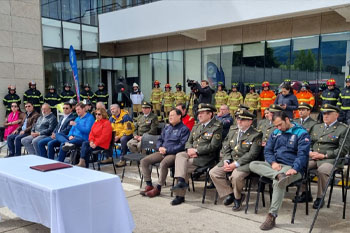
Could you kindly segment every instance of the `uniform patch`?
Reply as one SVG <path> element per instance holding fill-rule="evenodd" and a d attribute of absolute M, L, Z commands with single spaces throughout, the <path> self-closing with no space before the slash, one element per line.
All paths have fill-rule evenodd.
<path fill-rule="evenodd" d="M 151 120 L 146 120 L 145 122 L 146 124 L 150 124 L 151 122 Z"/>
<path fill-rule="evenodd" d="M 127 128 L 128 130 L 132 130 L 132 127 L 131 122 L 128 122 L 127 124 Z"/>
<path fill-rule="evenodd" d="M 212 137 L 213 135 L 213 133 L 209 133 L 207 132 L 203 134 L 205 135 L 203 136 Z"/>
<path fill-rule="evenodd" d="M 307 138 L 304 139 L 306 140 L 304 141 L 309 142 L 309 139 Z"/>
<path fill-rule="evenodd" d="M 221 135 L 219 134 L 215 134 L 214 137 L 218 140 L 222 139 L 221 138 Z"/>

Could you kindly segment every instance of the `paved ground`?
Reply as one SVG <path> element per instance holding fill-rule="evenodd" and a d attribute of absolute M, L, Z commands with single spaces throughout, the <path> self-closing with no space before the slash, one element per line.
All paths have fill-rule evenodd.
<path fill-rule="evenodd" d="M 201 198 L 204 182 L 200 181 L 195 182 L 195 192 L 190 192 L 186 197 L 186 202 L 179 206 L 174 207 L 170 205 L 171 198 L 169 189 L 172 180 L 168 178 L 167 187 L 163 188 L 161 196 L 152 199 L 138 195 L 140 180 L 135 166 L 128 166 L 126 176 L 123 185 L 136 226 L 134 232 L 144 233 L 145 232 L 159 233 L 176 232 L 182 233 L 213 232 L 240 232 L 244 233 L 251 232 L 259 232 L 259 226 L 264 219 L 268 208 L 264 208 L 260 202 L 258 215 L 253 213 L 257 193 L 253 191 L 249 207 L 248 214 L 241 212 L 233 212 L 230 207 L 226 207 L 222 205 L 222 199 L 217 206 L 213 204 L 215 194 L 213 190 L 209 190 L 205 204 L 201 204 Z M 341 194 L 341 188 L 335 188 L 330 209 L 324 208 L 321 210 L 313 232 L 350 232 L 350 207 L 348 206 L 346 221 L 341 218 L 342 209 Z M 292 204 L 291 200 L 295 193 L 295 189 L 290 189 L 285 198 L 283 206 L 277 219 L 277 227 L 272 232 L 308 232 L 309 227 L 315 212 L 310 205 L 310 213 L 307 217 L 305 214 L 305 203 L 298 206 L 295 224 L 290 224 L 291 216 Z M 41 225 L 21 220 L 6 208 L 0 208 L 0 232 L 13 233 L 50 233 L 49 229 Z M 101 168 L 105 172 L 113 173 L 112 167 L 108 165 Z M 313 185 L 312 190 L 314 195 L 317 188 Z M 268 194 L 266 196 L 266 204 L 269 206 Z M 154 179 L 156 181 L 156 173 L 153 173 Z M 121 168 L 116 171 L 121 174 Z"/>

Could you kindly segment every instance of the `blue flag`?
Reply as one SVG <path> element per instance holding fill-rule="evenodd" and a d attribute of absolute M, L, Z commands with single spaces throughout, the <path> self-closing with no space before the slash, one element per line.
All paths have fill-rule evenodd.
<path fill-rule="evenodd" d="M 78 71 L 76 55 L 74 49 L 72 45 L 71 44 L 69 52 L 69 56 L 70 66 L 71 66 L 74 80 L 76 93 L 78 102 L 80 102 L 80 95 L 79 82 Z"/>

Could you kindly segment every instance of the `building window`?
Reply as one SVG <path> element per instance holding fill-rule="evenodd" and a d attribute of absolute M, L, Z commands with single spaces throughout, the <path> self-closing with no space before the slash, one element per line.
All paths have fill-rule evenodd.
<path fill-rule="evenodd" d="M 151 100 L 150 99 L 151 93 L 153 87 L 152 72 L 152 59 L 151 55 L 143 55 L 141 56 L 140 57 L 140 83 L 138 83 L 139 86 L 144 95 L 144 99 L 147 101 Z"/>
<path fill-rule="evenodd" d="M 169 76 L 169 82 L 172 88 L 172 91 L 176 91 L 176 89 L 175 87 L 177 83 L 179 83 L 183 86 L 184 85 L 183 80 L 183 64 L 184 66 L 183 59 L 183 51 L 171 51 L 173 52 L 168 52 L 168 56 Z"/>
<path fill-rule="evenodd" d="M 41 0 L 41 11 L 42 17 L 44 17 L 54 19 L 61 19 L 61 1 L 59 0 Z"/>
<path fill-rule="evenodd" d="M 262 83 L 264 80 L 264 67 L 265 45 L 265 41 L 261 41 L 263 42 L 248 44 L 244 44 L 243 47 L 243 68 L 242 72 L 243 76 L 241 82 L 246 83 Z"/>
<path fill-rule="evenodd" d="M 220 47 L 214 47 L 212 48 L 208 48 L 202 49 L 202 66 L 203 70 L 202 71 L 202 75 L 203 79 L 208 80 L 211 87 L 216 87 L 217 83 L 220 78 L 220 65 L 221 67 L 220 60 Z"/>
<path fill-rule="evenodd" d="M 71 45 L 73 46 L 75 50 L 80 50 L 81 48 L 81 43 L 80 28 L 80 24 L 71 23 L 65 22 L 63 22 L 63 48 L 68 49 L 69 49 Z"/>
<path fill-rule="evenodd" d="M 201 49 L 195 49 L 193 50 L 186 50 L 185 53 L 185 76 L 186 80 L 190 79 L 191 80 L 199 81 L 200 83 L 201 77 Z M 184 90 L 186 90 L 186 93 L 190 93 L 190 89 L 187 86 L 187 82 L 185 82 L 185 85 Z"/>
<path fill-rule="evenodd" d="M 43 46 L 44 46 L 56 48 L 62 48 L 62 34 L 61 21 L 46 18 L 42 18 L 42 28 Z"/>
<path fill-rule="evenodd" d="M 61 90 L 62 92 L 63 80 L 63 69 L 64 65 L 62 61 L 62 50 L 60 49 L 45 48 L 43 49 L 44 53 L 44 64 L 45 86 L 45 90 L 47 90 L 47 87 L 51 85 L 55 86 L 59 94 Z M 70 84 L 74 84 L 71 81 Z"/>
<path fill-rule="evenodd" d="M 232 82 L 238 82 L 243 79 L 242 78 L 242 69 L 241 65 L 242 55 L 242 46 L 240 45 L 229 45 L 225 46 L 221 46 L 221 64 L 222 70 L 220 70 L 220 75 L 224 77 L 224 83 L 227 89 L 230 91 Z"/>
<path fill-rule="evenodd" d="M 167 53 L 165 52 L 161 52 L 163 53 L 153 53 L 152 56 L 153 62 L 154 76 L 154 80 L 158 80 L 161 84 L 161 87 L 165 85 L 167 82 Z"/>

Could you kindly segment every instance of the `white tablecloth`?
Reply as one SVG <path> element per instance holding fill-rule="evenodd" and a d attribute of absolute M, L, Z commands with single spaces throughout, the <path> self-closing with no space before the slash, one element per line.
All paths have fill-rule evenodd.
<path fill-rule="evenodd" d="M 55 163 L 55 161 L 32 155 L 0 159 L 0 206 L 6 206 L 18 216 L 22 219 L 42 224 L 50 228 L 52 233 L 112 233 L 121 232 L 123 233 L 132 232 L 134 228 L 134 223 L 119 177 L 114 175 L 78 167 L 68 168 L 54 171 L 42 172 L 28 168 L 32 166 L 51 163 Z"/>

